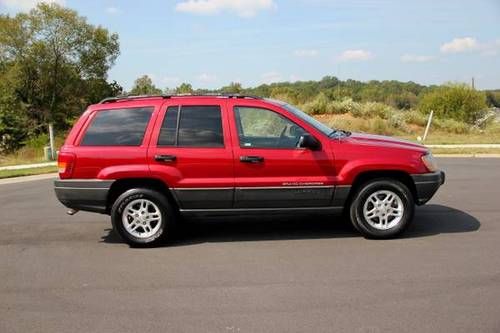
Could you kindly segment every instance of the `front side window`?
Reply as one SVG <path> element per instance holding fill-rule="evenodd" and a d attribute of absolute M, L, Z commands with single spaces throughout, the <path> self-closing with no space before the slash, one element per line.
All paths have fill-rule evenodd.
<path fill-rule="evenodd" d="M 158 146 L 198 147 L 224 147 L 223 136 L 221 111 L 219 106 L 172 106 L 167 108 L 161 129 L 158 141 Z"/>
<path fill-rule="evenodd" d="M 248 107 L 235 107 L 234 111 L 237 125 L 240 144 L 241 148 L 296 148 L 300 138 L 306 131 L 296 124 L 286 118 L 275 112 L 270 110 L 260 108 Z"/>
<path fill-rule="evenodd" d="M 143 107 L 141 108 L 130 108 L 124 109 L 102 110 L 98 111 L 87 130 L 80 144 L 82 146 L 138 146 L 142 143 L 147 125 L 153 112 L 153 107 Z"/>

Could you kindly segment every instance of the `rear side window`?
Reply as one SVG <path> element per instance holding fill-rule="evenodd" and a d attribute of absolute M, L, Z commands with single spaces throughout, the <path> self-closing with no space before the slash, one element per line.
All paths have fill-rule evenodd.
<path fill-rule="evenodd" d="M 133 108 L 106 110 L 98 111 L 87 130 L 80 146 L 137 146 L 141 145 L 147 125 L 153 112 L 154 107 L 145 107 L 143 108 Z"/>
<path fill-rule="evenodd" d="M 219 106 L 172 106 L 167 109 L 159 136 L 158 143 L 159 146 L 196 147 L 223 147 L 223 133 L 222 126 L 221 111 Z"/>

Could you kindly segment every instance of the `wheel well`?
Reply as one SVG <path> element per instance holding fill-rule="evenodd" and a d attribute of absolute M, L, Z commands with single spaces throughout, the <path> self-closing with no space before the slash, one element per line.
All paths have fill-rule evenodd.
<path fill-rule="evenodd" d="M 128 178 L 117 180 L 113 183 L 108 194 L 106 211 L 109 213 L 114 202 L 121 194 L 130 189 L 139 188 L 146 188 L 154 190 L 165 195 L 165 197 L 169 200 L 171 204 L 177 207 L 176 202 L 170 190 L 166 184 L 162 181 L 157 179 L 147 178 Z"/>
<path fill-rule="evenodd" d="M 354 194 L 360 186 L 371 180 L 379 178 L 389 178 L 397 180 L 406 185 L 412 194 L 414 201 L 417 196 L 415 184 L 409 174 L 403 171 L 393 170 L 389 170 L 385 171 L 371 171 L 363 172 L 356 176 L 354 181 L 348 198 L 349 203 Z"/>

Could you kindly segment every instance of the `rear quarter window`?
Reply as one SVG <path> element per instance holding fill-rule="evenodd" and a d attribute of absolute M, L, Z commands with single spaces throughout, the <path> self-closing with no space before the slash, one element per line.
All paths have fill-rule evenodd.
<path fill-rule="evenodd" d="M 154 109 L 153 107 L 143 107 L 139 108 L 129 108 L 97 111 L 80 144 L 82 146 L 138 146 L 142 143 L 146 129 Z"/>

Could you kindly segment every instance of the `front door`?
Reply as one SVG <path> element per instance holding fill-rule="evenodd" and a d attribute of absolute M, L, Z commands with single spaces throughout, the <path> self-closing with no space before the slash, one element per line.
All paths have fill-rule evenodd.
<path fill-rule="evenodd" d="M 234 186 L 233 155 L 231 144 L 229 127 L 226 114 L 226 104 L 224 100 L 216 101 L 206 99 L 202 104 L 195 100 L 172 99 L 165 103 L 156 123 L 148 152 L 148 158 L 152 176 L 163 180 L 172 190 L 181 210 L 198 209 L 219 209 L 232 207 Z"/>
<path fill-rule="evenodd" d="M 232 100 L 228 104 L 233 114 L 231 118 L 232 123 L 235 171 L 235 208 L 290 208 L 313 207 L 326 207 L 331 205 L 334 191 L 333 183 L 335 172 L 332 161 L 332 155 L 328 150 L 329 146 L 326 141 L 321 149 L 315 151 L 298 147 L 299 138 L 307 132 L 317 138 L 319 134 L 298 119 L 293 119 L 279 107 L 271 107 L 268 103 L 259 105 L 257 101 L 245 100 Z"/>

